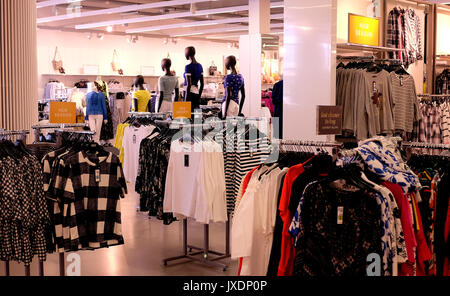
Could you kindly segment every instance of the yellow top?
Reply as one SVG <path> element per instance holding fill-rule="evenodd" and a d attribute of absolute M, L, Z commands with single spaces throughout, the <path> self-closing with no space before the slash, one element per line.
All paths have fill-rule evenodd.
<path fill-rule="evenodd" d="M 149 102 L 151 98 L 151 93 L 146 90 L 139 90 L 134 92 L 133 97 L 137 99 L 138 101 L 138 108 L 137 112 L 147 112 L 147 107 Z"/>
<path fill-rule="evenodd" d="M 124 154 L 123 143 L 123 139 L 125 128 L 129 126 L 129 124 L 127 123 L 125 124 L 119 124 L 118 128 L 117 126 L 117 131 L 116 136 L 115 143 L 114 147 L 118 149 L 119 149 L 120 153 L 119 158 L 123 166 L 124 158 Z"/>

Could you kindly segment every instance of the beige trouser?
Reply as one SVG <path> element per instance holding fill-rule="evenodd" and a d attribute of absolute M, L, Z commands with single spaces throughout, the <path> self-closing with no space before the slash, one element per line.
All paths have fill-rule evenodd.
<path fill-rule="evenodd" d="M 89 115 L 89 126 L 91 131 L 95 132 L 93 139 L 94 141 L 100 144 L 100 135 L 103 122 L 103 115 Z"/>

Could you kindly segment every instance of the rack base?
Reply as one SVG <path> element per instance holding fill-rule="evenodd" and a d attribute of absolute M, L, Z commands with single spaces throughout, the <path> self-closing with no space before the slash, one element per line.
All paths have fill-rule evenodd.
<path fill-rule="evenodd" d="M 187 219 L 183 219 L 183 248 L 184 254 L 179 256 L 167 258 L 162 260 L 162 264 L 167 267 L 169 262 L 184 259 L 190 260 L 182 263 L 189 263 L 195 261 L 207 265 L 207 266 L 221 268 L 225 272 L 228 267 L 225 263 L 216 262 L 216 261 L 224 259 L 231 257 L 229 245 L 229 218 L 226 224 L 226 252 L 224 253 L 219 252 L 209 249 L 209 225 L 205 224 L 204 227 L 204 244 L 203 248 L 198 247 L 187 244 Z M 210 259 L 210 255 L 217 256 Z"/>

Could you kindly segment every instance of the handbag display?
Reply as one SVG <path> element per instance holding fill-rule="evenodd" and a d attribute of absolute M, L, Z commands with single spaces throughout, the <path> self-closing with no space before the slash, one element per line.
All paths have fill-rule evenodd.
<path fill-rule="evenodd" d="M 123 70 L 121 68 L 118 55 L 117 52 L 117 50 L 114 50 L 113 55 L 113 59 L 111 65 L 112 65 L 112 69 L 114 72 L 118 72 L 119 75 L 123 75 Z"/>
<path fill-rule="evenodd" d="M 58 49 L 58 47 L 56 47 L 53 60 L 52 59 L 52 64 L 55 71 L 59 71 L 59 73 L 64 74 L 65 74 L 65 71 L 63 67 L 63 63 L 59 52 Z"/>

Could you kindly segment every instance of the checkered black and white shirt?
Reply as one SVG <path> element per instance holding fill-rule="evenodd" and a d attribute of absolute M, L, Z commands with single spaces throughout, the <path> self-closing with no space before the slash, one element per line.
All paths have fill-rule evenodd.
<path fill-rule="evenodd" d="M 127 191 L 126 183 L 123 174 L 122 166 L 118 157 L 111 153 L 107 153 L 106 156 L 100 157 L 94 154 L 89 154 L 84 151 L 73 153 L 67 153 L 58 159 L 57 168 L 53 169 L 54 174 L 49 190 L 59 201 L 54 206 L 55 241 L 58 251 L 73 251 L 85 249 L 94 249 L 123 244 L 121 225 L 121 219 L 120 198 L 124 197 Z"/>

